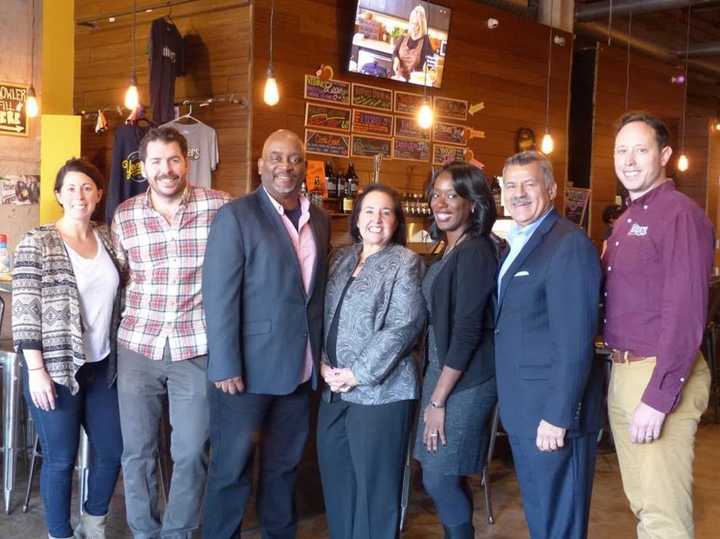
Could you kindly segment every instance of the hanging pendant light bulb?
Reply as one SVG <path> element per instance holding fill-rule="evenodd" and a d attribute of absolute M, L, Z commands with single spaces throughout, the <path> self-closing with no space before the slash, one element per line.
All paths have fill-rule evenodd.
<path fill-rule="evenodd" d="M 31 85 L 28 90 L 25 104 L 26 116 L 30 118 L 35 118 L 39 113 L 39 105 L 35 93 L 34 89 Z"/>
<path fill-rule="evenodd" d="M 138 107 L 140 102 L 137 84 L 136 67 L 136 18 L 137 4 L 136 0 L 133 0 L 133 20 L 131 30 L 132 58 L 132 73 L 130 79 L 130 84 L 125 93 L 124 102 L 124 106 L 132 111 L 133 111 Z"/>
<path fill-rule="evenodd" d="M 265 84 L 263 98 L 264 101 L 267 105 L 272 106 L 276 105 L 279 101 L 279 91 L 277 81 L 274 75 L 273 67 L 273 39 L 274 5 L 274 0 L 271 2 L 270 27 L 270 35 L 269 62 L 267 72 L 267 78 Z"/>
<path fill-rule="evenodd" d="M 420 128 L 424 129 L 428 129 L 433 126 L 434 118 L 434 113 L 432 108 L 429 103 L 425 101 L 418 111 L 417 116 L 417 122 Z"/>
<path fill-rule="evenodd" d="M 687 156 L 684 153 L 679 156 L 677 163 L 677 167 L 679 171 L 684 172 L 688 170 L 689 166 L 689 161 Z"/>
<path fill-rule="evenodd" d="M 269 66 L 267 72 L 267 79 L 265 83 L 264 92 L 263 98 L 265 103 L 270 106 L 275 106 L 279 101 L 279 92 L 277 82 L 274 76 L 272 66 Z"/>
<path fill-rule="evenodd" d="M 138 107 L 139 103 L 139 94 L 137 86 L 137 82 L 135 74 L 131 75 L 130 85 L 126 91 L 124 100 L 124 104 L 127 109 L 134 110 Z"/>
<path fill-rule="evenodd" d="M 35 35 L 35 17 L 36 11 L 35 0 L 33 0 L 32 11 L 31 49 L 31 62 L 30 85 L 27 92 L 25 104 L 25 109 L 26 117 L 31 118 L 37 117 L 39 113 L 39 105 L 33 85 L 34 67 Z"/>
<path fill-rule="evenodd" d="M 541 142 L 541 149 L 542 153 L 548 155 L 553 152 L 554 148 L 554 141 L 548 130 L 544 135 Z"/>

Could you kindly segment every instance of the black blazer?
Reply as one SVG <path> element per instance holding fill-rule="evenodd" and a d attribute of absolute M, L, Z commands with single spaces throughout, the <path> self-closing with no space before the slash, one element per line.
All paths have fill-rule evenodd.
<path fill-rule="evenodd" d="M 434 281 L 431 296 L 431 323 L 441 364 L 465 372 L 452 391 L 456 391 L 477 385 L 494 376 L 494 350 L 493 341 L 494 303 L 493 298 L 496 287 L 496 277 L 498 264 L 496 252 L 491 240 L 482 236 L 473 236 L 461 241 L 451 253 Z"/>
<path fill-rule="evenodd" d="M 300 265 L 281 217 L 262 186 L 254 192 L 227 204 L 219 210 L 212 225 L 207 244 L 203 268 L 203 302 L 206 315 L 209 353 L 208 375 L 211 382 L 242 375 L 248 393 L 282 395 L 292 393 L 299 384 L 305 364 L 306 343 L 309 335 L 314 363 L 312 379 L 313 387 L 317 387 L 317 369 L 321 348 L 323 321 L 323 301 L 326 278 L 330 223 L 328 215 L 314 205 L 310 205 L 310 224 L 316 246 L 316 257 L 309 293 L 304 290 Z"/>

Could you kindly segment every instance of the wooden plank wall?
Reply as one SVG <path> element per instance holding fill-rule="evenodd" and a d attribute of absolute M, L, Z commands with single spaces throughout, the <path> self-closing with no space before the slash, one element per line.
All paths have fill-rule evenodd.
<path fill-rule="evenodd" d="M 232 93 L 249 100 L 251 69 L 252 8 L 248 0 L 198 0 L 172 8 L 172 19 L 185 39 L 188 74 L 176 80 L 176 102 L 186 97 L 208 97 Z M 95 30 L 82 26 L 76 26 L 75 104 L 75 112 L 122 104 L 131 71 L 132 44 L 131 35 L 132 16 L 122 16 L 114 23 L 100 21 Z M 238 195 L 247 192 L 249 172 L 248 160 L 249 110 L 237 105 L 217 103 L 211 106 L 193 110 L 193 115 L 217 130 L 220 162 L 213 176 L 213 187 Z M 146 48 L 152 20 L 168 14 L 168 9 L 157 9 L 150 13 L 144 13 L 145 6 L 158 6 L 157 0 L 137 0 L 136 52 L 137 72 L 142 103 L 149 103 L 149 78 Z M 83 121 L 82 152 L 109 174 L 111 164 L 112 130 L 102 136 L 94 133 L 95 119 Z M 76 0 L 76 19 L 81 20 L 132 11 L 133 0 Z M 107 113 L 111 129 L 124 120 L 115 113 Z"/>
<path fill-rule="evenodd" d="M 442 4 L 452 9 L 449 41 L 442 89 L 430 90 L 430 94 L 485 103 L 486 109 L 470 118 L 466 125 L 486 131 L 487 138 L 471 140 L 470 147 L 491 175 L 500 175 L 504 159 L 514 152 L 514 136 L 518 127 L 534 128 L 539 146 L 544 127 L 547 62 L 548 27 L 480 3 L 467 0 L 442 0 Z M 302 135 L 304 131 L 304 113 L 303 82 L 305 74 L 313 73 L 320 64 L 329 64 L 335 69 L 335 78 L 409 92 L 423 92 L 420 87 L 343 72 L 354 20 L 354 2 L 342 0 L 275 0 L 274 53 L 273 62 L 281 93 L 280 103 L 273 108 L 262 103 L 263 77 L 256 77 L 253 90 L 252 164 L 259 157 L 265 137 L 278 128 L 288 128 Z M 572 37 L 564 33 L 566 40 L 565 47 L 553 46 L 550 123 L 557 146 L 552 158 L 561 194 L 565 183 L 567 163 L 567 138 L 570 66 L 572 55 Z M 430 166 L 420 163 L 384 160 L 381 179 L 402 191 L 420 191 L 428 177 Z M 254 61 L 256 73 L 263 74 L 268 62 L 270 0 L 255 0 L 255 34 Z M 372 159 L 356 159 L 355 164 L 362 184 L 369 182 Z M 490 32 L 484 23 L 490 16 L 500 20 L 500 27 Z M 337 159 L 336 163 L 345 168 L 346 160 Z"/>
<path fill-rule="evenodd" d="M 613 157 L 615 122 L 625 111 L 626 67 L 626 51 L 624 47 L 611 47 L 598 43 L 597 50 L 595 109 L 591 171 L 591 187 L 592 191 L 590 221 L 591 238 L 596 241 L 601 241 L 605 227 L 601 218 L 603 208 L 614 201 L 617 190 L 617 180 L 614 172 Z M 662 118 L 668 123 L 673 139 L 677 140 L 677 129 L 682 110 L 683 88 L 670 82 L 672 76 L 677 74 L 677 70 L 657 60 L 636 53 L 631 56 L 629 109 L 643 109 Z"/>

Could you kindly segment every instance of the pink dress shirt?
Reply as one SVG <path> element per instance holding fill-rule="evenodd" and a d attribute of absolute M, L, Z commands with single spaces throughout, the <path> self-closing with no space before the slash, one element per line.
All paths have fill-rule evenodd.
<path fill-rule="evenodd" d="M 279 203 L 265 190 L 271 202 L 280 215 L 283 223 L 295 250 L 300 268 L 305 292 L 309 295 L 317 253 L 316 245 L 310 224 L 310 201 L 305 197 L 300 197 L 301 214 L 297 230 L 285 213 L 284 207 Z M 305 367 L 301 383 L 308 381 L 312 375 L 313 361 L 309 336 L 306 344 Z"/>

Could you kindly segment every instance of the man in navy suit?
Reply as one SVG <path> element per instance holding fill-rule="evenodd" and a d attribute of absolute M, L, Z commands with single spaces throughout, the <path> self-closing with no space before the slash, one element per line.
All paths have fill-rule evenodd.
<path fill-rule="evenodd" d="M 503 259 L 498 277 L 495 348 L 500 415 L 510 440 L 527 522 L 532 539 L 573 539 L 586 537 L 596 453 L 597 433 L 601 427 L 602 365 L 594 360 L 593 343 L 597 328 L 601 271 L 596 250 L 582 230 L 556 213 L 552 205 L 557 192 L 550 161 L 540 152 L 528 151 L 514 155 L 506 161 L 503 172 L 503 201 L 514 222 L 508 235 L 510 250 Z"/>
<path fill-rule="evenodd" d="M 208 378 L 213 383 L 209 393 L 211 453 L 203 530 L 205 538 L 222 539 L 238 538 L 252 482 L 252 456 L 256 443 L 261 455 L 257 507 L 263 538 L 293 538 L 297 532 L 294 493 L 296 472 L 309 432 L 309 394 L 317 385 L 330 224 L 328 215 L 298 194 L 305 175 L 304 146 L 296 134 L 282 129 L 267 137 L 258 166 L 263 184 L 254 192 L 230 203 L 218 213 L 210 231 L 203 269 L 203 291 L 209 346 Z"/>

